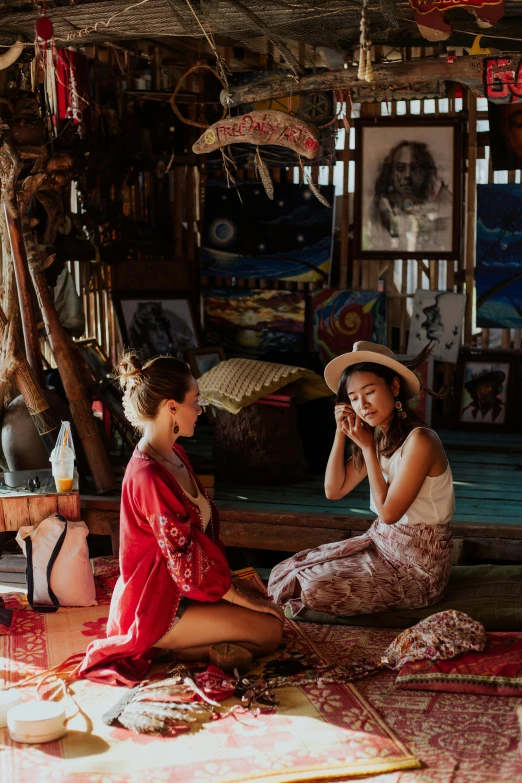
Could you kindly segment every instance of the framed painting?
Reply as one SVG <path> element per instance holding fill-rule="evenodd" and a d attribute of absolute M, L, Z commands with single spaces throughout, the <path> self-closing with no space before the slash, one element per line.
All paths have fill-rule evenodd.
<path fill-rule="evenodd" d="M 269 353 L 304 351 L 306 346 L 305 333 L 305 293 L 296 291 L 259 289 L 209 289 L 204 293 L 205 333 L 207 344 L 222 346 L 228 357 L 261 357 Z"/>
<path fill-rule="evenodd" d="M 519 371 L 520 356 L 510 351 L 479 351 L 467 350 L 461 352 L 457 369 L 455 417 L 454 425 L 460 429 L 489 432 L 514 432 L 517 426 L 519 415 L 517 409 L 516 388 Z"/>
<path fill-rule="evenodd" d="M 321 192 L 332 206 L 328 207 L 318 201 L 310 189 L 293 183 L 274 182 L 274 200 L 268 199 L 261 183 L 255 180 L 238 182 L 236 186 L 229 188 L 225 180 L 207 183 L 203 226 L 200 274 L 209 277 L 228 277 L 305 282 L 328 281 L 332 256 L 335 196 L 333 184 L 322 187 Z"/>
<path fill-rule="evenodd" d="M 352 350 L 354 343 L 361 340 L 379 343 L 386 343 L 386 293 L 370 291 L 341 291 L 330 289 L 324 289 L 314 293 L 312 298 L 313 314 L 314 348 L 319 352 L 321 360 L 326 363 L 341 354 Z"/>
<path fill-rule="evenodd" d="M 485 184 L 477 186 L 477 229 L 475 279 L 476 291 L 476 319 L 478 327 L 489 328 L 522 328 L 522 256 L 520 250 L 522 243 L 522 188 L 520 184 Z"/>
<path fill-rule="evenodd" d="M 165 291 L 147 293 L 146 297 L 140 297 L 136 291 L 112 293 L 113 299 L 123 341 L 125 345 L 139 352 L 144 359 L 159 355 L 173 356 L 183 359 L 186 350 L 200 347 L 200 328 L 195 309 L 191 298 L 187 295 L 169 294 Z"/>
<path fill-rule="evenodd" d="M 361 119 L 356 121 L 355 258 L 399 259 L 414 258 L 456 259 L 460 257 L 461 245 L 460 216 L 461 212 L 461 122 L 456 119 L 404 118 Z"/>
<path fill-rule="evenodd" d="M 186 354 L 187 360 L 191 368 L 193 376 L 197 379 L 207 372 L 226 358 L 223 349 L 219 347 L 204 347 L 206 348 L 191 349 L 187 350 Z"/>
<path fill-rule="evenodd" d="M 424 392 L 421 388 L 415 397 L 408 400 L 408 405 L 429 427 L 431 424 L 433 398 Z M 433 356 L 429 356 L 425 361 L 412 370 L 422 384 L 427 387 L 432 389 L 434 381 L 434 360 Z M 415 358 L 413 355 L 397 355 L 398 360 L 402 362 L 406 362 Z"/>
<path fill-rule="evenodd" d="M 457 363 L 461 339 L 466 295 L 447 291 L 435 291 L 423 289 L 416 289 L 414 296 L 413 309 L 410 327 L 407 351 L 409 355 L 416 357 L 432 340 L 436 342 L 432 355 L 435 360 Z"/>

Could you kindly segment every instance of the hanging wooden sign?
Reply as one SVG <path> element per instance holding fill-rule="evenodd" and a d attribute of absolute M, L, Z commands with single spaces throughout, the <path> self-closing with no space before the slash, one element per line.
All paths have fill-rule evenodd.
<path fill-rule="evenodd" d="M 279 111 L 268 110 L 266 111 L 253 111 L 247 114 L 228 118 L 215 123 L 207 129 L 193 146 L 193 151 L 198 154 L 206 154 L 230 144 L 245 143 L 250 143 L 257 146 L 266 145 L 282 146 L 291 149 L 300 155 L 308 159 L 314 159 L 319 153 L 319 133 L 316 128 L 295 117 Z"/>
<path fill-rule="evenodd" d="M 504 0 L 409 0 L 410 7 L 415 11 L 415 20 L 423 37 L 431 41 L 437 41 L 446 40 L 452 33 L 452 26 L 445 22 L 443 15 L 445 11 L 456 8 L 463 8 L 474 14 L 480 27 L 484 28 L 493 26 L 504 14 Z"/>

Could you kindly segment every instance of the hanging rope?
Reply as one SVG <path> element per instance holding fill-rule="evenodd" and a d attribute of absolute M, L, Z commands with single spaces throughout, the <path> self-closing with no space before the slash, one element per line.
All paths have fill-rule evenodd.
<path fill-rule="evenodd" d="M 205 64 L 197 64 L 189 69 L 181 78 L 178 82 L 172 95 L 169 101 L 175 114 L 184 123 L 196 127 L 205 129 L 209 127 L 209 125 L 198 122 L 183 116 L 178 109 L 176 102 L 176 98 L 186 78 L 192 73 L 199 69 L 209 70 L 220 82 L 223 88 L 227 89 L 228 86 L 226 82 L 213 67 Z M 221 120 L 226 118 L 228 109 L 224 106 Z"/>

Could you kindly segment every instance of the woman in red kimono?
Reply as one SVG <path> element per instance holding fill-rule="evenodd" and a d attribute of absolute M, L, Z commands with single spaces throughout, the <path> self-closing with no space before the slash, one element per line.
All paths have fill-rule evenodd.
<path fill-rule="evenodd" d="M 142 367 L 134 355 L 128 352 L 118 366 L 126 416 L 143 434 L 127 467 L 123 483 L 120 522 L 120 576 L 112 598 L 106 638 L 89 644 L 79 675 L 93 680 L 120 685 L 131 685 L 143 678 L 158 649 L 173 650 L 180 660 L 208 660 L 210 646 L 223 642 L 238 644 L 256 656 L 268 654 L 277 648 L 281 641 L 284 618 L 282 610 L 252 588 L 234 585 L 219 534 L 219 517 L 217 509 L 192 470 L 185 451 L 176 443 L 178 436 L 191 437 L 201 411 L 198 386 L 185 363 L 173 357 L 155 357 Z"/>

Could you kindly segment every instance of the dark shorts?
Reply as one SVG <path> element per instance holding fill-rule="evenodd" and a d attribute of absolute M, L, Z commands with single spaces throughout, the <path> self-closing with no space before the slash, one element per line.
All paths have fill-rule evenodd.
<path fill-rule="evenodd" d="M 162 636 L 158 642 L 159 643 L 165 639 L 175 627 L 180 620 L 186 610 L 188 606 L 191 602 L 191 599 L 181 597 L 175 617 L 174 621 L 171 626 L 166 633 Z"/>

